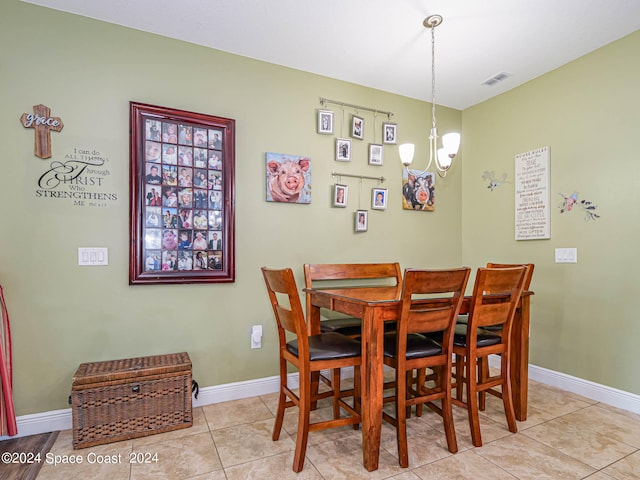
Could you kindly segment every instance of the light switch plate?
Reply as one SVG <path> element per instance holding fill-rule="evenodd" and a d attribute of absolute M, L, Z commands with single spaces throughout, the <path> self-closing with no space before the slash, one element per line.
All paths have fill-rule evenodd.
<path fill-rule="evenodd" d="M 555 263 L 577 263 L 577 248 L 555 248 Z"/>
<path fill-rule="evenodd" d="M 78 266 L 99 266 L 108 265 L 108 248 L 78 248 Z"/>

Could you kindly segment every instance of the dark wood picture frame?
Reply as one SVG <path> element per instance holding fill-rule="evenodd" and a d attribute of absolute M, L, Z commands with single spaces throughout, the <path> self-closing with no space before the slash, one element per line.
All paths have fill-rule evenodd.
<path fill-rule="evenodd" d="M 129 284 L 232 283 L 235 279 L 235 120 L 159 106 L 130 102 L 130 249 Z"/>

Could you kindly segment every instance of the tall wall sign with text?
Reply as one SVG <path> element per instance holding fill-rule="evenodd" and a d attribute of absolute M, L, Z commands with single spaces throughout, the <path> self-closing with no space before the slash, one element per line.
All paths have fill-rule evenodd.
<path fill-rule="evenodd" d="M 108 187 L 107 183 L 111 173 L 108 167 L 109 159 L 102 151 L 92 148 L 78 146 L 65 153 L 63 161 L 52 161 L 46 166 L 44 171 L 38 179 L 35 194 L 38 198 L 48 199 L 67 200 L 74 206 L 81 207 L 93 207 L 104 208 L 118 200 L 118 193 L 106 191 Z"/>
<path fill-rule="evenodd" d="M 55 158 L 45 165 L 43 170 L 38 178 L 35 193 L 36 198 L 63 200 L 70 202 L 72 206 L 85 207 L 107 207 L 109 203 L 118 200 L 117 193 L 104 191 L 107 187 L 106 182 L 111 173 L 107 167 L 108 157 L 100 150 L 86 146 L 77 146 L 66 152 L 62 160 Z M 51 142 L 51 131 L 60 132 L 64 126 L 62 119 L 51 115 L 51 109 L 43 104 L 33 106 L 33 113 L 23 113 L 19 120 L 25 128 L 34 129 L 34 156 L 45 160 L 53 157 Z"/>
<path fill-rule="evenodd" d="M 524 153 L 515 155 L 515 240 L 550 239 L 550 176 L 549 172 L 550 166 L 550 147 L 544 147 Z"/>

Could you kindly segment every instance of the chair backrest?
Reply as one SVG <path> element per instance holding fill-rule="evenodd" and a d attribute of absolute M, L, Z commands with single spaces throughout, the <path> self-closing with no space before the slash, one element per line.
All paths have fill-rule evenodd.
<path fill-rule="evenodd" d="M 524 291 L 529 290 L 532 279 L 533 271 L 534 273 L 535 264 L 530 263 L 526 264 L 512 264 L 498 263 L 488 262 L 486 266 L 488 268 L 511 268 L 521 266 L 529 267 L 525 276 Z"/>
<path fill-rule="evenodd" d="M 478 268 L 476 276 L 469 311 L 468 333 L 475 332 L 476 328 L 491 325 L 503 325 L 503 341 L 510 336 L 511 324 L 523 290 L 528 268 L 522 265 L 511 268 Z"/>
<path fill-rule="evenodd" d="M 304 264 L 305 284 L 307 288 L 313 288 L 313 282 L 319 281 L 352 280 L 356 280 L 375 279 L 379 280 L 386 279 L 395 279 L 395 284 L 399 284 L 403 281 L 399 263 L 364 263 L 360 264 Z"/>
<path fill-rule="evenodd" d="M 304 314 L 293 272 L 290 268 L 280 269 L 271 269 L 263 266 L 261 269 L 265 282 L 277 325 L 279 341 L 281 349 L 286 348 L 286 332 L 290 332 L 295 334 L 298 340 L 299 355 L 301 358 L 308 354 L 308 340 Z M 282 302 L 286 298 L 288 302 Z"/>
<path fill-rule="evenodd" d="M 318 285 L 317 282 L 326 282 L 334 285 L 340 281 L 367 280 L 375 280 L 386 281 L 386 286 L 391 281 L 400 288 L 402 281 L 402 274 L 399 263 L 372 263 L 350 264 L 304 264 L 305 288 L 312 288 Z M 309 295 L 306 296 L 307 312 L 309 312 L 311 307 L 311 300 Z"/>
<path fill-rule="evenodd" d="M 410 333 L 423 333 L 444 331 L 443 343 L 447 346 L 451 345 L 455 325 L 464 298 L 464 294 L 470 274 L 470 268 L 464 267 L 451 269 L 433 270 L 405 269 L 402 291 L 401 312 L 397 329 L 399 337 L 404 337 Z M 420 299 L 415 297 L 417 295 L 444 295 L 441 306 L 421 306 Z"/>

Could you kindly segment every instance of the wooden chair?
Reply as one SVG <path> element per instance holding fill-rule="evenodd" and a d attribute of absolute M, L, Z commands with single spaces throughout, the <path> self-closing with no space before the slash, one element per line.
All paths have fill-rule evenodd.
<path fill-rule="evenodd" d="M 298 428 L 293 466 L 294 472 L 300 472 L 303 468 L 309 431 L 359 424 L 361 419 L 358 409 L 359 381 L 359 368 L 361 364 L 361 347 L 360 343 L 341 334 L 332 332 L 309 336 L 293 272 L 290 268 L 277 270 L 262 267 L 262 272 L 276 320 L 279 342 L 279 370 L 280 380 L 278 406 L 272 437 L 273 441 L 278 441 L 282 426 L 285 409 L 294 406 L 298 406 Z M 354 377 L 355 391 L 353 408 L 340 397 L 339 370 L 344 367 L 353 367 L 356 373 Z M 311 403 L 328 396 L 333 396 L 333 420 L 310 423 Z M 312 395 L 311 381 L 312 373 L 327 369 L 334 371 L 334 379 L 331 391 Z M 299 370 L 299 393 L 297 396 L 287 384 L 287 362 Z M 287 332 L 295 334 L 295 339 L 288 342 L 286 336 Z M 340 418 L 340 408 L 344 409 L 349 416 Z"/>
<path fill-rule="evenodd" d="M 396 426 L 399 462 L 402 467 L 408 467 L 408 451 L 406 429 L 407 414 L 412 405 L 426 404 L 442 416 L 449 451 L 455 454 L 458 450 L 453 422 L 452 411 L 451 382 L 448 375 L 437 375 L 435 386 L 426 387 L 424 373 L 426 368 L 436 369 L 441 368 L 446 372 L 450 372 L 452 368 L 452 357 L 453 335 L 457 317 L 461 307 L 467 282 L 470 274 L 470 269 L 465 267 L 447 270 L 421 270 L 409 269 L 405 270 L 402 291 L 401 310 L 396 333 L 386 333 L 384 340 L 384 364 L 395 369 L 396 376 L 395 403 L 395 419 L 383 411 L 383 418 Z M 421 307 L 419 300 L 413 301 L 415 295 L 429 295 L 441 295 L 446 294 L 450 297 L 448 303 L 436 308 Z M 438 342 L 420 333 L 442 332 L 442 341 Z M 413 389 L 413 369 L 418 369 L 421 375 Z M 432 402 L 441 400 L 441 408 Z"/>
<path fill-rule="evenodd" d="M 524 266 L 528 268 L 527 272 L 525 276 L 525 281 L 523 291 L 529 290 L 535 265 L 530 263 L 528 264 L 514 264 L 496 263 L 488 262 L 486 266 L 489 268 L 510 268 Z M 484 358 L 479 359 L 478 368 L 480 378 L 487 378 L 489 375 L 489 365 L 488 358 Z M 489 393 L 498 396 L 494 390 L 489 390 L 485 392 L 480 392 L 479 403 L 479 407 L 480 411 L 484 411 L 486 407 L 486 393 Z M 488 326 L 484 328 L 491 331 L 501 330 L 502 326 L 500 324 L 495 326 Z"/>
<path fill-rule="evenodd" d="M 382 284 L 387 285 L 391 284 L 400 287 L 402 283 L 402 275 L 399 263 L 364 263 L 360 264 L 304 264 L 305 288 L 312 288 L 320 286 L 338 286 L 348 281 L 364 281 L 371 285 Z M 361 319 L 352 317 L 341 317 L 321 320 L 321 332 L 338 332 L 353 337 L 358 337 L 361 333 Z M 310 296 L 307 295 L 306 300 L 307 316 L 310 311 Z M 385 324 L 386 330 L 395 328 L 393 323 L 386 322 L 390 325 Z"/>
<path fill-rule="evenodd" d="M 528 267 L 520 266 L 511 268 L 478 268 L 470 305 L 468 322 L 466 326 L 458 325 L 454 336 L 453 351 L 456 357 L 455 381 L 456 395 L 453 400 L 454 404 L 465 407 L 468 413 L 473 445 L 477 447 L 482 446 L 479 418 L 479 393 L 491 390 L 496 395 L 502 398 L 509 430 L 515 433 L 517 429 L 512 398 L 510 367 L 511 330 L 514 316 L 526 279 Z M 501 358 L 501 365 L 499 374 L 492 376 L 484 375 L 478 365 L 492 354 L 499 354 Z M 486 327 L 501 325 L 500 330 L 487 330 Z M 463 386 L 466 386 L 466 400 L 463 401 Z M 494 390 L 500 385 L 501 391 Z M 466 331 L 460 334 L 461 327 Z"/>
<path fill-rule="evenodd" d="M 522 264 L 512 264 L 498 263 L 488 262 L 486 266 L 488 268 L 512 268 L 521 266 L 528 267 L 528 270 L 526 274 L 525 279 L 523 291 L 526 291 L 530 289 L 530 287 L 535 266 L 536 265 L 532 263 Z"/>
<path fill-rule="evenodd" d="M 529 268 L 525 277 L 525 282 L 523 291 L 529 290 L 535 265 L 531 263 L 527 264 L 514 264 L 496 263 L 488 262 L 486 265 L 487 268 L 511 268 L 523 266 Z M 467 324 L 468 320 L 468 314 L 458 316 L 458 324 Z M 501 325 L 485 327 L 490 330 L 493 329 L 497 330 L 501 329 Z"/>
<path fill-rule="evenodd" d="M 496 263 L 488 262 L 486 266 L 488 268 L 510 268 L 522 266 L 529 267 L 525 278 L 525 282 L 523 291 L 529 290 L 535 265 L 533 264 L 516 264 Z M 480 378 L 487 378 L 489 374 L 489 363 L 487 358 L 480 358 L 478 364 L 479 373 L 478 374 Z M 484 411 L 486 407 L 486 392 L 481 392 L 479 399 L 479 407 L 480 411 Z M 458 324 L 462 324 L 466 325 L 468 321 L 468 314 L 458 316 Z M 494 331 L 499 331 L 502 329 L 502 325 L 485 326 L 485 330 Z M 462 327 L 458 328 L 459 333 L 462 333 Z M 488 393 L 496 394 L 491 389 Z"/>
<path fill-rule="evenodd" d="M 361 283 L 365 283 L 369 286 L 384 285 L 384 286 L 395 285 L 400 290 L 402 283 L 402 274 L 399 263 L 389 263 L 309 264 L 304 264 L 305 288 L 350 286 Z M 360 339 L 362 322 L 360 318 L 343 316 L 336 318 L 325 319 L 320 322 L 321 333 L 334 332 L 343 334 L 355 339 Z M 312 386 L 312 391 L 318 392 L 318 379 L 332 387 L 332 380 L 319 373 L 313 375 Z M 311 308 L 311 299 L 309 294 L 306 294 L 306 312 L 309 317 Z M 395 322 L 385 322 L 385 331 L 395 331 Z M 341 395 L 350 396 L 354 393 L 350 390 L 344 390 Z M 316 403 L 312 402 L 312 409 L 316 409 Z M 390 385 L 386 383 L 384 387 L 389 389 Z M 338 371 L 338 381 L 340 380 Z"/>

